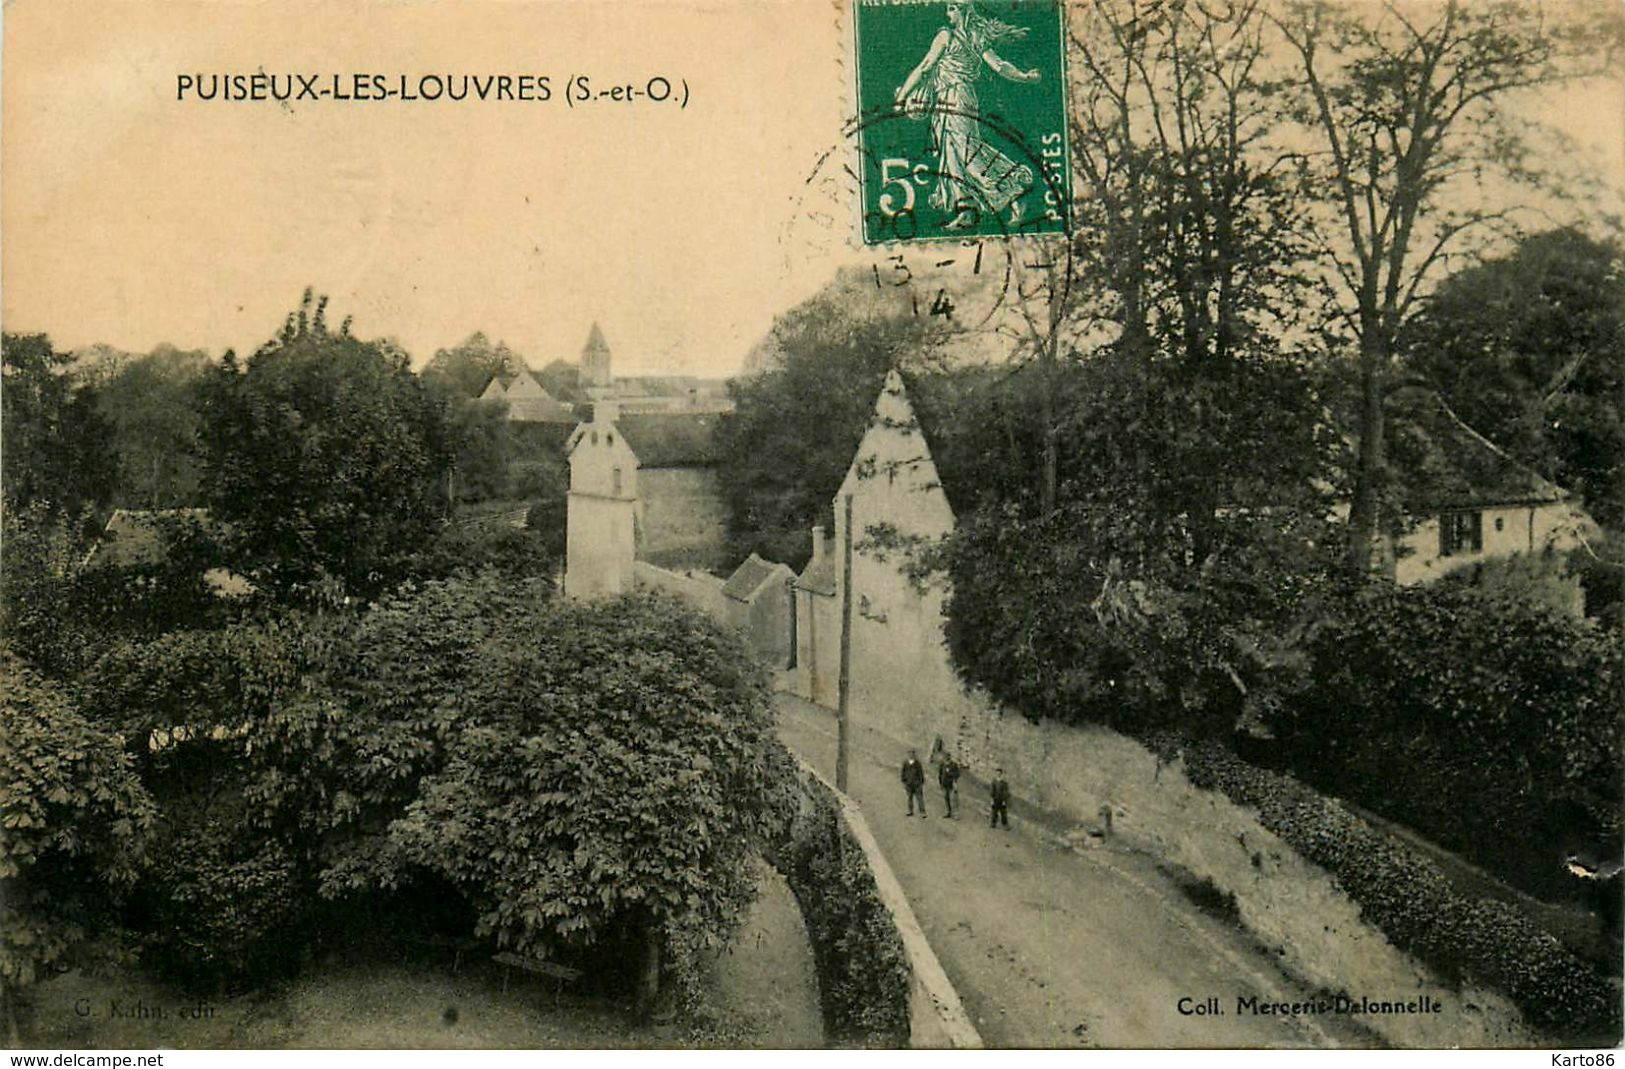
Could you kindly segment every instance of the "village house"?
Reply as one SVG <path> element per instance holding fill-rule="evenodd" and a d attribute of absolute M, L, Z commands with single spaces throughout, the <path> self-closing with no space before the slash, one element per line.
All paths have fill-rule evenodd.
<path fill-rule="evenodd" d="M 915 582 L 904 567 L 902 545 L 935 543 L 951 534 L 956 518 L 922 427 L 899 373 L 889 372 L 877 399 L 874 415 L 834 500 L 834 536 L 827 541 L 822 527 L 813 530 L 814 556 L 796 582 L 797 606 L 806 610 L 794 623 L 797 645 L 795 682 L 802 696 L 832 708 L 837 702 L 844 598 L 848 571 L 852 587 L 849 680 L 851 708 L 883 715 L 889 730 L 898 737 L 925 742 L 952 730 L 975 706 L 954 673 L 943 636 L 945 590 L 941 581 Z"/>
<path fill-rule="evenodd" d="M 1390 449 L 1405 468 L 1407 523 L 1402 533 L 1385 541 L 1382 560 L 1392 579 L 1401 586 L 1422 583 L 1494 561 L 1548 559 L 1581 546 L 1596 525 L 1566 491 L 1509 457 L 1506 452 L 1462 421 L 1432 393 L 1411 390 L 1395 399 L 1394 441 Z M 1563 586 L 1571 611 L 1581 612 L 1582 596 L 1577 579 L 1554 570 L 1546 582 Z"/>
<path fill-rule="evenodd" d="M 542 386 L 528 369 L 522 369 L 505 384 L 498 376 L 493 378 L 479 397 L 481 401 L 504 401 L 508 406 L 508 420 L 516 422 L 557 423 L 574 423 L 576 418 L 573 408 L 554 397 Z"/>
<path fill-rule="evenodd" d="M 838 675 L 838 648 L 841 624 L 841 607 L 837 599 L 835 541 L 821 525 L 812 528 L 812 557 L 796 580 L 793 628 L 795 635 L 795 666 L 798 693 L 816 703 L 832 707 L 837 701 Z"/>
<path fill-rule="evenodd" d="M 792 599 L 796 576 L 785 564 L 767 561 L 753 552 L 735 571 L 723 585 L 722 592 L 727 601 L 727 610 L 731 623 L 745 634 L 752 652 L 764 663 L 776 669 L 790 667 L 794 645 L 794 607 Z"/>
<path fill-rule="evenodd" d="M 632 590 L 634 583 L 633 565 L 641 526 L 638 505 L 638 459 L 615 423 L 616 414 L 612 402 L 595 403 L 592 420 L 577 427 L 566 442 L 570 471 L 567 510 L 565 592 L 572 597 L 614 596 Z"/>
<path fill-rule="evenodd" d="M 155 510 L 115 508 L 84 560 L 86 567 L 104 566 L 122 568 L 156 566 L 164 561 L 167 536 L 193 527 L 206 536 L 218 536 L 220 527 L 203 508 L 182 508 Z M 214 567 L 204 570 L 204 580 L 215 593 L 223 597 L 238 597 L 250 593 L 253 588 L 247 579 L 224 568 Z"/>
<path fill-rule="evenodd" d="M 717 416 L 706 414 L 621 414 L 616 421 L 639 460 L 640 513 L 644 521 L 637 557 L 666 568 L 711 570 L 726 567 L 726 508 L 718 479 Z"/>

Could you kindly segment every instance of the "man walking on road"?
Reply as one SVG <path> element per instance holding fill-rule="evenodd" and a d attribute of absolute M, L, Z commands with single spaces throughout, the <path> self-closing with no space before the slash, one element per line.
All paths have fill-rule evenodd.
<path fill-rule="evenodd" d="M 991 810 L 990 827 L 997 827 L 1001 825 L 1005 828 L 1009 829 L 1008 810 L 1010 790 L 1002 769 L 995 769 L 995 777 L 991 785 Z"/>
<path fill-rule="evenodd" d="M 910 749 L 901 770 L 901 780 L 907 792 L 908 800 L 908 816 L 914 815 L 914 807 L 917 799 L 922 819 L 926 814 L 923 797 L 924 771 L 919 761 L 915 750 Z"/>
<path fill-rule="evenodd" d="M 946 816 L 951 819 L 954 815 L 953 811 L 957 780 L 960 774 L 960 769 L 952 755 L 945 752 L 938 770 L 939 784 L 942 790 L 946 809 Z"/>

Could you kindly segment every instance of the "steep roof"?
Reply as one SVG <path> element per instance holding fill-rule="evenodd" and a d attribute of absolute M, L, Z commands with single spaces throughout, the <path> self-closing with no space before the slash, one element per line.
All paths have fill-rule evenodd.
<path fill-rule="evenodd" d="M 793 578 L 793 574 L 788 567 L 780 563 L 770 562 L 752 553 L 735 571 L 723 585 L 722 592 L 727 597 L 740 602 L 749 602 L 764 585 L 776 577 L 783 579 Z"/>
<path fill-rule="evenodd" d="M 608 346 L 600 327 L 595 320 L 591 326 L 588 339 L 585 343 L 582 351 L 583 357 L 593 353 L 607 352 Z"/>
<path fill-rule="evenodd" d="M 1493 506 L 1553 503 L 1565 500 L 1568 493 L 1505 453 L 1502 449 L 1464 422 L 1435 392 L 1419 389 L 1398 390 L 1390 400 L 1390 463 L 1399 476 L 1405 508 L 1412 513 Z"/>
<path fill-rule="evenodd" d="M 823 547 L 814 546 L 814 556 L 803 569 L 795 584 L 797 588 L 832 597 L 836 592 L 836 583 L 835 540 L 833 536 L 826 536 Z"/>
<path fill-rule="evenodd" d="M 648 413 L 621 415 L 616 422 L 639 458 L 643 469 L 712 466 L 721 459 L 715 436 L 720 418 L 714 413 Z"/>
<path fill-rule="evenodd" d="M 195 523 L 207 530 L 215 528 L 206 510 L 199 508 L 184 508 L 160 510 L 131 510 L 117 508 L 113 512 L 87 559 L 99 563 L 122 567 L 156 564 L 164 558 L 164 530 L 168 525 Z"/>
<path fill-rule="evenodd" d="M 547 393 L 535 379 L 528 368 L 521 368 L 508 384 L 506 389 L 508 398 L 543 398 L 550 397 Z"/>

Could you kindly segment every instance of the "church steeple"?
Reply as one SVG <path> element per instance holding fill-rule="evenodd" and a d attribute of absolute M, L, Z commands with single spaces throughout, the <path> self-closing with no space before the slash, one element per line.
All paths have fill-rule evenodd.
<path fill-rule="evenodd" d="M 610 350 L 598 324 L 594 321 L 581 355 L 581 377 L 583 385 L 590 387 L 607 387 L 613 384 Z"/>

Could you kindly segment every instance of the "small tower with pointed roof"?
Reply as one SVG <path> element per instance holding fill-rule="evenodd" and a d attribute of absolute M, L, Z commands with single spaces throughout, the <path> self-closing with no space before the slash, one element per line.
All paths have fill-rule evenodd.
<path fill-rule="evenodd" d="M 614 384 L 610 350 L 599 326 L 595 320 L 581 354 L 581 383 L 594 398 L 607 395 L 612 389 Z"/>

